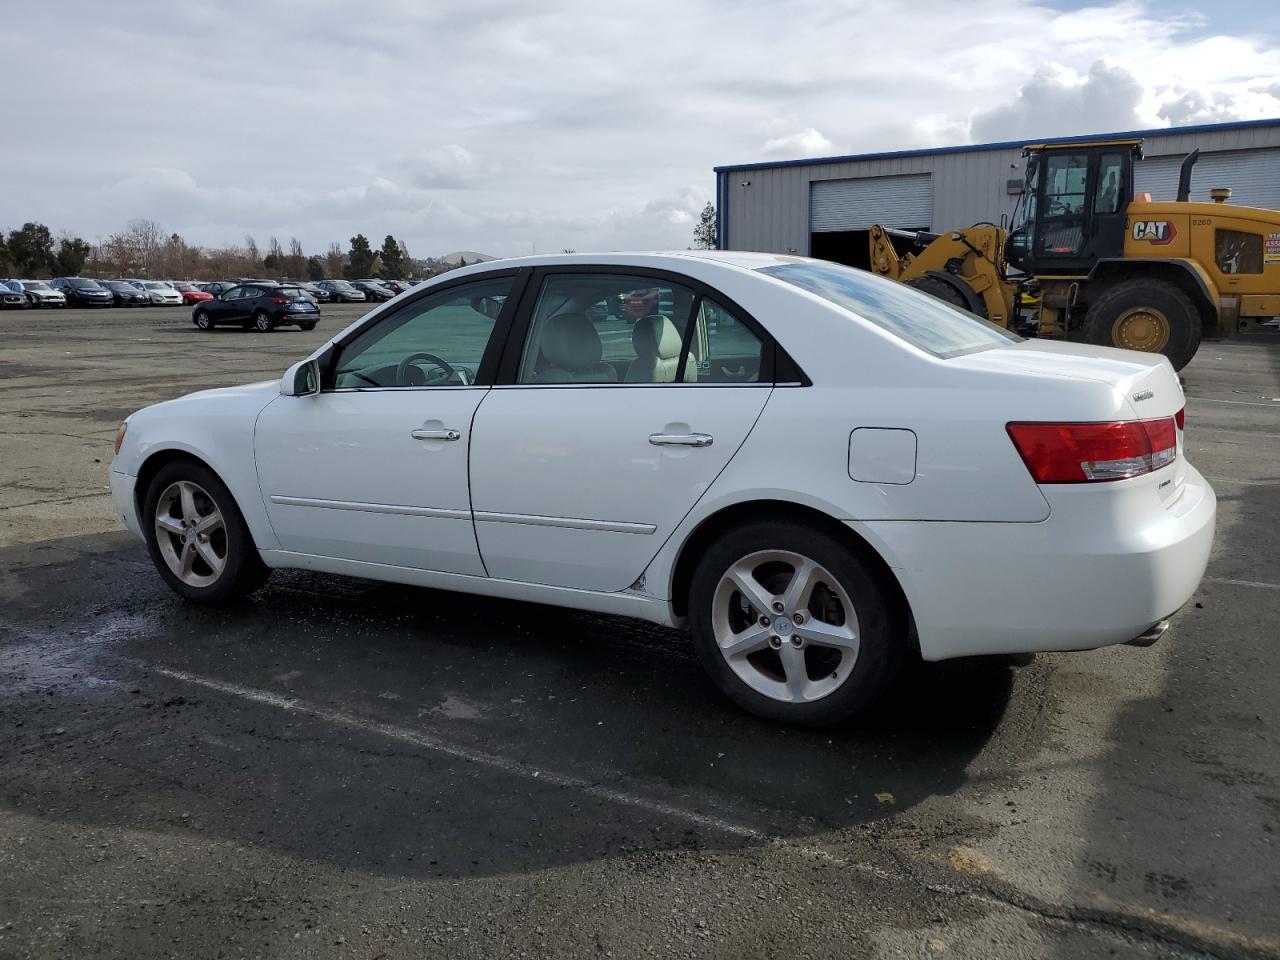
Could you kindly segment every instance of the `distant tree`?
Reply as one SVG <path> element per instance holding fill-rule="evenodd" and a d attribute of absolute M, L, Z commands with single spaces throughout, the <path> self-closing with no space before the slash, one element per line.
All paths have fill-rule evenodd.
<path fill-rule="evenodd" d="M 307 272 L 308 266 L 301 242 L 295 237 L 290 239 L 289 250 L 286 260 L 286 275 L 291 278 L 300 278 Z"/>
<path fill-rule="evenodd" d="M 403 251 L 397 240 L 391 235 L 387 235 L 379 253 L 381 264 L 381 269 L 379 274 L 382 278 L 396 280 L 405 278 L 405 265 Z"/>
<path fill-rule="evenodd" d="M 49 269 L 53 262 L 53 240 L 48 227 L 40 223 L 26 222 L 21 229 L 12 231 L 8 236 L 7 245 L 10 259 L 21 276 L 31 276 Z"/>
<path fill-rule="evenodd" d="M 704 207 L 694 228 L 694 241 L 696 249 L 715 249 L 717 244 L 716 219 L 716 212 L 713 204 L 709 201 Z"/>
<path fill-rule="evenodd" d="M 325 279 L 325 271 L 323 263 L 319 257 L 314 255 L 306 259 L 306 272 L 309 280 L 316 281 Z"/>
<path fill-rule="evenodd" d="M 367 238 L 359 233 L 351 239 L 351 246 L 348 255 L 348 263 L 345 269 L 345 273 L 348 278 L 361 278 L 370 276 L 375 256 Z"/>
<path fill-rule="evenodd" d="M 460 268 L 467 266 L 467 263 L 464 256 L 459 256 L 458 264 L 456 265 Z"/>
<path fill-rule="evenodd" d="M 250 235 L 246 235 L 245 240 L 245 258 L 252 263 L 253 268 L 250 272 L 257 273 L 257 268 L 261 262 L 261 254 L 254 238 Z"/>
<path fill-rule="evenodd" d="M 7 274 L 11 271 L 9 269 L 11 261 L 7 243 L 3 231 L 0 231 L 0 270 Z"/>
<path fill-rule="evenodd" d="M 268 251 L 266 255 L 263 259 L 263 265 L 267 270 L 275 272 L 284 270 L 286 266 L 284 254 L 282 247 L 278 240 L 275 236 L 270 236 L 268 243 Z"/>
<path fill-rule="evenodd" d="M 344 275 L 346 259 L 338 243 L 332 242 L 329 247 L 324 260 L 324 266 L 326 277 L 335 279 Z"/>
<path fill-rule="evenodd" d="M 70 236 L 64 236 L 60 238 L 58 249 L 53 259 L 54 270 L 58 275 L 67 276 L 77 275 L 82 272 L 92 250 L 92 246 L 81 238 Z"/>

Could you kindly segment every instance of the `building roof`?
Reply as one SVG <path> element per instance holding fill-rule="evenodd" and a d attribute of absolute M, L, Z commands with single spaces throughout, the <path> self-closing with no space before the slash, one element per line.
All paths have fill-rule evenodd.
<path fill-rule="evenodd" d="M 1267 119 L 1159 128 L 1099 134 L 1099 133 L 1051 138 L 1027 138 L 1018 140 L 946 147 L 938 147 L 803 159 L 757 162 L 716 166 L 715 173 L 768 169 L 796 166 L 812 166 L 861 161 L 892 159 L 1010 149 L 1019 149 L 1031 143 L 1049 144 L 1121 139 L 1142 139 L 1164 136 L 1226 131 L 1264 127 L 1280 126 L 1280 117 Z"/>

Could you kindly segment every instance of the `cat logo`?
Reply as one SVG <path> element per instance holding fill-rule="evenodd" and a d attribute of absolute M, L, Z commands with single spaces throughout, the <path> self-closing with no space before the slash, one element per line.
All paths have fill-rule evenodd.
<path fill-rule="evenodd" d="M 1155 245 L 1167 245 L 1173 240 L 1177 233 L 1173 222 L 1162 220 L 1155 221 L 1134 221 L 1132 229 L 1132 238 L 1136 241 L 1145 241 Z"/>

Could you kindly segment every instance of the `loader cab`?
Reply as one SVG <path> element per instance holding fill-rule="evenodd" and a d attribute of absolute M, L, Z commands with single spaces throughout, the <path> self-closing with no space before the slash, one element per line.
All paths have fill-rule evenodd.
<path fill-rule="evenodd" d="M 1007 254 L 1010 264 L 1028 274 L 1042 276 L 1087 274 L 1098 260 L 1123 255 L 1128 204 L 1133 200 L 1133 163 L 1141 157 L 1141 140 L 1122 140 L 1085 143 L 1032 145 L 1023 149 L 1027 161 L 1021 217 L 1008 239 Z"/>

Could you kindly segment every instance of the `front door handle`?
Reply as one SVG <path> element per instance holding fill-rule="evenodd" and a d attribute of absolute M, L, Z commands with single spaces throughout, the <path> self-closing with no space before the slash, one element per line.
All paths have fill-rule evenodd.
<path fill-rule="evenodd" d="M 452 428 L 424 429 L 420 428 L 411 431 L 411 438 L 418 440 L 433 440 L 456 441 L 460 439 L 461 435 L 460 431 Z"/>
<path fill-rule="evenodd" d="M 654 445 L 673 445 L 699 447 L 710 447 L 713 443 L 713 438 L 710 434 L 698 433 L 654 433 L 649 436 L 649 442 Z"/>

